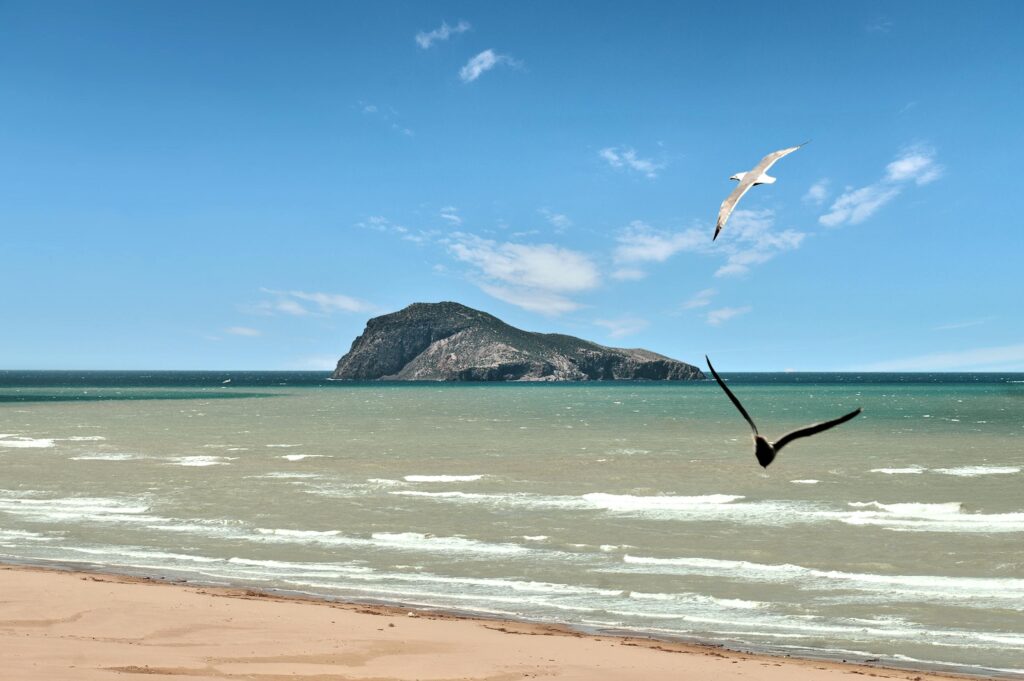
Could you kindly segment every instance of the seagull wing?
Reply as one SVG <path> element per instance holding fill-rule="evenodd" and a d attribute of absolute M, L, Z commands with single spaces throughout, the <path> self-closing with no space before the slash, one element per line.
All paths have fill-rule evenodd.
<path fill-rule="evenodd" d="M 854 411 L 836 419 L 816 424 L 787 433 L 778 440 L 772 444 L 777 452 L 787 444 L 796 439 L 813 435 L 825 431 L 848 421 L 860 414 L 862 410 L 859 408 Z"/>
<path fill-rule="evenodd" d="M 721 204 L 718 216 L 716 227 L 713 238 L 715 240 L 732 213 L 737 203 L 744 194 L 749 190 L 758 174 L 753 172 L 747 174 L 739 184 Z"/>
<path fill-rule="evenodd" d="M 805 143 L 798 146 L 777 151 L 771 153 L 762 158 L 751 172 L 755 179 L 770 169 L 777 161 L 804 146 Z"/>
<path fill-rule="evenodd" d="M 706 354 L 706 360 L 711 371 L 714 377 L 720 386 L 751 427 L 754 434 L 757 435 L 758 433 L 757 427 L 745 409 L 736 397 L 727 386 L 715 370 Z"/>

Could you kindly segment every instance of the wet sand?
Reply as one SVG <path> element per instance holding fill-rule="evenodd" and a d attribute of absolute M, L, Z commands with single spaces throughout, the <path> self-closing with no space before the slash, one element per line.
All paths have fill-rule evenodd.
<path fill-rule="evenodd" d="M 352 681 L 508 681 L 541 678 L 584 681 L 722 679 L 797 681 L 848 679 L 854 676 L 922 681 L 970 677 L 732 652 L 721 648 L 627 637 L 589 635 L 558 626 L 473 618 L 381 606 L 270 595 L 246 589 L 187 586 L 154 579 L 17 566 L 0 566 L 0 652 L 5 678 L 24 680 L 103 680 L 139 678 Z"/>

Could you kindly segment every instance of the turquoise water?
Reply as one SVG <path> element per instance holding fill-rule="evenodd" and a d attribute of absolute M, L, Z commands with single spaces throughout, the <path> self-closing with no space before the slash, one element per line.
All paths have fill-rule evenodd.
<path fill-rule="evenodd" d="M 0 372 L 0 560 L 60 562 L 342 597 L 372 599 L 705 640 L 740 648 L 1022 674 L 1024 663 L 1024 375 L 919 375 L 735 374 L 730 381 L 767 437 L 862 406 L 864 415 L 828 433 L 789 445 L 766 473 L 755 464 L 747 426 L 714 383 L 495 384 L 342 384 L 311 373 L 164 373 Z"/>

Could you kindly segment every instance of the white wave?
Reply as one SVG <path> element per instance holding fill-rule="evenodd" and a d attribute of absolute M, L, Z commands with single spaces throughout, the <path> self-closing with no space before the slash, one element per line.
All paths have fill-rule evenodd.
<path fill-rule="evenodd" d="M 265 446 L 269 448 L 287 448 L 298 447 L 303 446 L 300 444 L 266 444 Z"/>
<path fill-rule="evenodd" d="M 369 483 L 382 486 L 393 486 L 405 484 L 402 481 L 393 479 L 381 478 L 371 478 L 366 481 Z"/>
<path fill-rule="evenodd" d="M 45 542 L 53 541 L 56 537 L 49 537 L 39 533 L 25 530 L 5 529 L 0 528 L 0 542 L 18 541 Z"/>
<path fill-rule="evenodd" d="M 145 514 L 150 508 L 138 500 L 95 497 L 44 498 L 0 497 L 0 511 L 31 520 L 47 522 L 63 521 L 76 522 L 153 522 L 161 519 Z"/>
<path fill-rule="evenodd" d="M 978 465 L 949 468 L 943 468 L 931 469 L 936 473 L 947 475 L 962 477 L 975 477 L 987 475 L 998 475 L 1013 474 L 1021 472 L 1021 467 L 1015 466 L 997 466 Z"/>
<path fill-rule="evenodd" d="M 101 436 L 70 436 L 72 437 L 60 438 L 55 438 L 56 440 L 63 441 L 70 441 L 74 442 L 81 441 L 103 441 L 108 438 Z"/>
<path fill-rule="evenodd" d="M 321 531 L 307 530 L 275 529 L 261 528 L 257 528 L 257 532 L 264 535 L 268 535 L 286 537 L 292 537 L 301 540 L 319 539 L 329 537 L 336 537 L 340 535 L 340 531 L 336 530 Z"/>
<path fill-rule="evenodd" d="M 1011 578 L 961 577 L 930 575 L 888 575 L 815 569 L 791 564 L 764 564 L 745 561 L 693 557 L 671 558 L 642 557 L 626 554 L 623 558 L 624 564 L 639 566 L 635 571 L 658 574 L 692 574 L 730 578 L 743 581 L 790 583 L 802 589 L 821 590 L 833 590 L 842 585 L 894 600 L 923 599 L 938 601 L 963 602 L 979 599 L 1009 603 L 1024 607 L 1024 579 Z"/>
<path fill-rule="evenodd" d="M 0 447 L 19 448 L 51 448 L 55 446 L 55 438 L 43 438 L 17 437 L 7 436 L 3 439 L 0 439 Z"/>
<path fill-rule="evenodd" d="M 817 484 L 821 481 L 814 479 L 798 479 L 789 481 L 794 484 Z"/>
<path fill-rule="evenodd" d="M 467 493 L 458 491 L 436 492 L 432 492 L 409 490 L 402 490 L 400 491 L 392 491 L 390 494 L 401 496 L 422 497 L 443 499 L 447 498 L 462 499 L 493 499 L 499 495 L 490 495 L 475 493 Z"/>
<path fill-rule="evenodd" d="M 280 457 L 289 461 L 300 461 L 307 458 L 323 458 L 324 455 L 316 454 L 288 454 Z"/>
<path fill-rule="evenodd" d="M 910 466 L 912 467 L 894 468 L 881 468 L 871 469 L 871 472 L 893 475 L 902 474 L 922 474 L 926 469 L 919 466 Z"/>
<path fill-rule="evenodd" d="M 271 479 L 314 479 L 323 477 L 320 474 L 304 472 L 270 472 L 268 473 L 251 477 Z"/>
<path fill-rule="evenodd" d="M 138 458 L 136 455 L 128 453 L 92 453 L 68 458 L 69 460 L 88 461 L 120 461 L 133 460 Z"/>
<path fill-rule="evenodd" d="M 67 547 L 65 549 L 75 552 L 98 556 L 112 556 L 116 559 L 131 558 L 137 558 L 158 561 L 178 561 L 202 563 L 211 563 L 220 562 L 221 559 L 209 557 L 174 553 L 143 549 L 139 548 L 133 549 L 125 547 L 118 546 L 105 548 Z M 117 562 L 106 560 L 105 563 L 133 566 L 131 563 Z"/>
<path fill-rule="evenodd" d="M 674 511 L 698 511 L 715 508 L 745 498 L 739 495 L 716 494 L 696 496 L 647 496 L 619 495 L 603 493 L 592 493 L 583 495 L 582 499 L 596 508 L 617 512 Z"/>
<path fill-rule="evenodd" d="M 237 457 L 226 457 L 206 455 L 196 455 L 190 456 L 176 457 L 171 459 L 168 465 L 174 465 L 190 467 L 202 467 L 218 465 L 228 465 L 231 460 L 237 459 Z"/>
<path fill-rule="evenodd" d="M 466 482 L 477 481 L 486 476 L 479 474 L 476 475 L 407 475 L 403 477 L 406 482 Z"/>
<path fill-rule="evenodd" d="M 848 524 L 881 526 L 886 529 L 909 531 L 981 532 L 987 533 L 1024 532 L 1024 512 L 993 514 L 964 512 L 961 502 L 933 503 L 898 503 L 888 504 L 872 501 L 868 502 L 849 502 L 850 507 L 869 510 L 825 514 Z"/>
<path fill-rule="evenodd" d="M 373 572 L 372 568 L 366 567 L 332 563 L 305 563 L 271 560 L 262 560 L 237 557 L 227 559 L 227 563 L 277 570 L 296 570 L 306 572 L 335 572 L 341 569 L 352 570 L 359 572 Z"/>
<path fill-rule="evenodd" d="M 436 536 L 413 532 L 401 533 L 373 533 L 372 538 L 382 546 L 442 553 L 449 552 L 494 554 L 521 554 L 531 552 L 528 548 L 514 544 L 497 544 L 479 541 L 462 537 L 450 537 Z"/>

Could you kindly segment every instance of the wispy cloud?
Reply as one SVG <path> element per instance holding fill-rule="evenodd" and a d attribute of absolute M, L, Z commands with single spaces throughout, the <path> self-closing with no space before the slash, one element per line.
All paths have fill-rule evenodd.
<path fill-rule="evenodd" d="M 441 209 L 439 214 L 441 218 L 456 226 L 462 226 L 463 220 L 458 213 L 458 208 L 454 206 L 446 206 Z"/>
<path fill-rule="evenodd" d="M 859 224 L 873 215 L 882 207 L 900 195 L 906 185 L 912 182 L 918 186 L 929 184 L 942 176 L 944 168 L 935 161 L 936 152 L 929 147 L 918 145 L 906 149 L 894 160 L 887 165 L 885 174 L 882 179 L 872 184 L 859 188 L 848 187 L 834 202 L 827 213 L 819 218 L 819 223 L 827 227 L 837 227 L 844 224 Z"/>
<path fill-rule="evenodd" d="M 376 310 L 376 306 L 364 301 L 343 294 L 322 292 L 308 292 L 296 290 L 280 290 L 261 288 L 262 293 L 268 294 L 271 298 L 246 308 L 249 313 L 270 315 L 283 314 L 294 316 L 318 315 L 325 316 L 340 312 L 354 313 L 359 312 L 368 312 Z"/>
<path fill-rule="evenodd" d="M 680 251 L 697 249 L 709 241 L 706 232 L 694 228 L 679 232 L 673 232 L 655 229 L 642 221 L 634 220 L 616 239 L 618 244 L 614 253 L 615 262 L 625 263 L 663 262 Z"/>
<path fill-rule="evenodd" d="M 225 328 L 224 331 L 229 334 L 246 337 L 255 337 L 263 335 L 260 330 L 248 327 L 236 326 Z"/>
<path fill-rule="evenodd" d="M 356 227 L 384 233 L 394 234 L 399 236 L 404 240 L 410 241 L 416 243 L 421 243 L 437 235 L 439 232 L 419 230 L 414 231 L 383 216 L 378 215 L 369 217 L 364 220 L 354 223 Z"/>
<path fill-rule="evenodd" d="M 474 267 L 471 277 L 483 291 L 496 298 L 529 310 L 554 315 L 577 309 L 581 306 L 568 298 L 568 294 L 583 292 L 599 286 L 600 280 L 598 268 L 586 254 L 549 244 L 500 243 L 468 234 L 456 234 L 448 249 L 456 259 Z"/>
<path fill-rule="evenodd" d="M 488 284 L 482 282 L 477 284 L 483 291 L 494 298 L 529 311 L 548 316 L 557 316 L 580 309 L 581 305 L 566 296 L 544 290 Z"/>
<path fill-rule="evenodd" d="M 965 370 L 1014 371 L 1024 369 L 1024 344 L 977 348 L 954 352 L 936 353 L 867 364 L 857 368 L 857 370 L 885 372 L 896 371 L 936 371 Z"/>
<path fill-rule="evenodd" d="M 894 23 L 886 17 L 877 17 L 865 25 L 865 30 L 872 33 L 888 33 L 892 30 Z"/>
<path fill-rule="evenodd" d="M 358 107 L 364 115 L 374 118 L 386 124 L 392 130 L 406 136 L 411 137 L 415 135 L 414 131 L 408 127 L 401 121 L 401 117 L 394 108 L 379 106 L 375 104 L 360 100 L 356 103 Z"/>
<path fill-rule="evenodd" d="M 681 307 L 684 309 L 691 309 L 709 306 L 712 298 L 717 294 L 717 290 L 713 288 L 706 288 L 696 293 L 687 301 L 683 303 Z"/>
<path fill-rule="evenodd" d="M 627 268 L 616 268 L 611 274 L 612 278 L 619 281 L 637 281 L 646 278 L 647 272 L 643 270 L 635 268 Z"/>
<path fill-rule="evenodd" d="M 465 83 L 469 83 L 475 81 L 483 74 L 499 65 L 503 64 L 511 66 L 518 66 L 520 62 L 507 55 L 496 54 L 492 49 L 487 49 L 471 58 L 459 71 L 459 77 Z"/>
<path fill-rule="evenodd" d="M 665 163 L 659 163 L 653 160 L 639 157 L 634 149 L 630 147 L 605 147 L 598 152 L 599 156 L 612 167 L 634 171 L 652 179 L 657 177 L 659 171 L 665 167 Z"/>
<path fill-rule="evenodd" d="M 716 277 L 743 275 L 749 272 L 751 266 L 769 261 L 779 254 L 799 247 L 807 234 L 792 229 L 773 231 L 775 221 L 773 210 L 738 210 L 734 212 L 729 224 L 728 234 L 724 233 L 722 249 L 727 255 L 726 263 L 715 272 Z"/>
<path fill-rule="evenodd" d="M 608 332 L 607 335 L 612 338 L 620 338 L 638 333 L 649 326 L 649 322 L 644 319 L 633 317 L 625 317 L 614 319 L 598 319 L 594 321 L 595 325 L 605 328 Z"/>
<path fill-rule="evenodd" d="M 714 326 L 718 326 L 727 321 L 736 317 L 747 313 L 752 310 L 752 306 L 744 306 L 740 307 L 724 307 L 708 311 L 706 317 L 707 324 Z"/>
<path fill-rule="evenodd" d="M 617 238 L 618 244 L 613 255 L 616 263 L 636 265 L 640 263 L 663 262 L 679 252 L 690 252 L 726 256 L 726 262 L 715 273 L 716 278 L 746 274 L 753 265 L 764 263 L 781 253 L 800 246 L 807 234 L 790 229 L 774 231 L 774 213 L 770 210 L 753 211 L 740 209 L 734 212 L 728 228 L 717 242 L 711 242 L 707 229 L 693 228 L 675 232 L 655 229 L 641 221 L 633 221 Z"/>
<path fill-rule="evenodd" d="M 807 191 L 802 198 L 803 202 L 818 206 L 822 205 L 827 199 L 830 193 L 829 186 L 830 182 L 827 178 L 823 178 L 814 183 Z"/>
<path fill-rule="evenodd" d="M 461 34 L 471 29 L 471 25 L 465 21 L 461 20 L 454 26 L 450 26 L 444 20 L 441 26 L 428 32 L 422 31 L 416 34 L 415 41 L 421 49 L 429 49 L 436 42 L 446 41 L 453 35 Z"/>
<path fill-rule="evenodd" d="M 538 209 L 538 213 L 545 218 L 545 220 L 555 228 L 556 233 L 561 233 L 572 226 L 573 222 L 569 217 L 563 214 L 555 212 L 545 207 Z"/>

